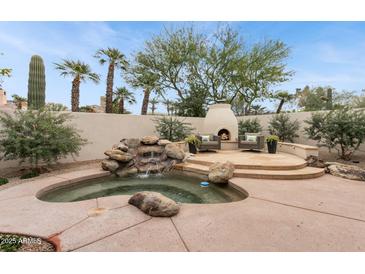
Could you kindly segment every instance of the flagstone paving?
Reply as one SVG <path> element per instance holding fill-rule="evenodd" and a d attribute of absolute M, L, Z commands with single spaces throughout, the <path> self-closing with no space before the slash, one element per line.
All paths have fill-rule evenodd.
<path fill-rule="evenodd" d="M 240 178 L 233 178 L 230 182 L 237 187 L 245 189 L 249 194 L 248 198 L 239 202 L 216 204 L 182 204 L 179 214 L 171 218 L 152 218 L 128 204 L 128 196 L 114 196 L 69 203 L 52 203 L 40 201 L 35 197 L 38 191 L 50 186 L 72 183 L 88 178 L 106 176 L 106 172 L 94 168 L 87 170 L 67 173 L 32 181 L 0 191 L 0 232 L 6 232 L 30 234 L 50 239 L 57 244 L 58 250 L 65 251 L 365 251 L 365 183 L 326 175 L 319 178 L 304 180 L 271 180 Z"/>

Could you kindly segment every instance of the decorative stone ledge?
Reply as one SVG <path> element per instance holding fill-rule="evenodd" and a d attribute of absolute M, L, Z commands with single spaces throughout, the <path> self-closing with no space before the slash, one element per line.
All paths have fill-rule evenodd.
<path fill-rule="evenodd" d="M 319 156 L 319 148 L 314 146 L 305 145 L 301 144 L 293 143 L 279 142 L 277 148 L 279 152 L 283 152 L 295 155 L 303 159 L 307 159 L 307 157 L 311 155 L 314 156 Z"/>

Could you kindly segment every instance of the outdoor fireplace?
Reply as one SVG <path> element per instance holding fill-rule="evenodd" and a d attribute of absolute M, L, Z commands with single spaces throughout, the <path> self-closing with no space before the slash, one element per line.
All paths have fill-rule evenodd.
<path fill-rule="evenodd" d="M 222 129 L 218 131 L 218 136 L 220 136 L 222 141 L 226 141 L 230 140 L 230 134 L 228 130 L 226 129 Z"/>
<path fill-rule="evenodd" d="M 238 124 L 237 119 L 231 109 L 231 105 L 229 104 L 218 103 L 210 106 L 206 116 L 204 120 L 204 130 L 200 133 L 209 134 L 213 134 L 221 136 L 221 140 L 228 142 L 233 142 L 237 141 L 238 135 Z"/>

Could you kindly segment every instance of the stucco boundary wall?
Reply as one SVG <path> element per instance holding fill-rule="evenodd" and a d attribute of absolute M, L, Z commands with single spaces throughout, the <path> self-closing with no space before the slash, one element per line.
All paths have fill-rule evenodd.
<path fill-rule="evenodd" d="M 154 120 L 162 116 L 148 115 L 113 114 L 99 113 L 88 113 L 81 112 L 77 113 L 72 113 L 73 118 L 71 122 L 76 128 L 78 128 L 82 137 L 87 139 L 89 143 L 83 147 L 79 154 L 79 156 L 74 159 L 70 157 L 61 160 L 61 162 L 85 161 L 105 158 L 104 151 L 111 148 L 112 145 L 117 143 L 123 138 L 139 138 L 148 135 L 157 135 L 155 128 L 155 124 Z M 194 117 L 179 117 L 179 120 L 190 123 L 194 129 L 193 133 L 196 133 L 203 128 L 203 124 L 204 118 Z M 0 161 L 0 175 L 2 169 L 18 166 L 18 161 Z"/>
<path fill-rule="evenodd" d="M 72 113 L 73 118 L 71 123 L 80 130 L 81 137 L 88 139 L 89 143 L 83 147 L 78 157 L 73 158 L 69 157 L 60 162 L 86 161 L 105 158 L 103 153 L 106 149 L 110 149 L 113 144 L 117 143 L 123 138 L 139 138 L 143 136 L 157 134 L 155 130 L 155 124 L 154 120 L 162 116 L 152 115 L 142 115 L 93 113 Z M 297 119 L 300 123 L 300 129 L 298 133 L 299 137 L 294 139 L 295 143 L 312 146 L 316 146 L 316 142 L 307 138 L 303 131 L 306 126 L 304 120 L 311 118 L 311 112 L 297 112 L 295 113 L 289 113 L 291 119 Z M 257 118 L 263 128 L 263 134 L 269 135 L 268 124 L 274 114 L 267 115 L 247 116 L 236 117 L 238 121 L 248 119 Z M 191 124 L 194 129 L 193 133 L 204 132 L 204 118 L 196 117 L 178 117 L 180 120 Z M 18 166 L 18 161 L 0 161 L 0 174 L 2 169 Z M 356 154 L 365 154 L 365 145 L 362 145 Z M 325 148 L 321 148 L 321 151 L 325 151 Z"/>

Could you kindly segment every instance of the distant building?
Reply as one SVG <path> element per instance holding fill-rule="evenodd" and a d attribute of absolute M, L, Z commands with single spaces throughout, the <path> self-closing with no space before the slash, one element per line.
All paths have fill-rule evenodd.
<path fill-rule="evenodd" d="M 7 102 L 6 91 L 1 88 L 0 89 L 0 106 L 8 105 L 7 104 Z"/>

